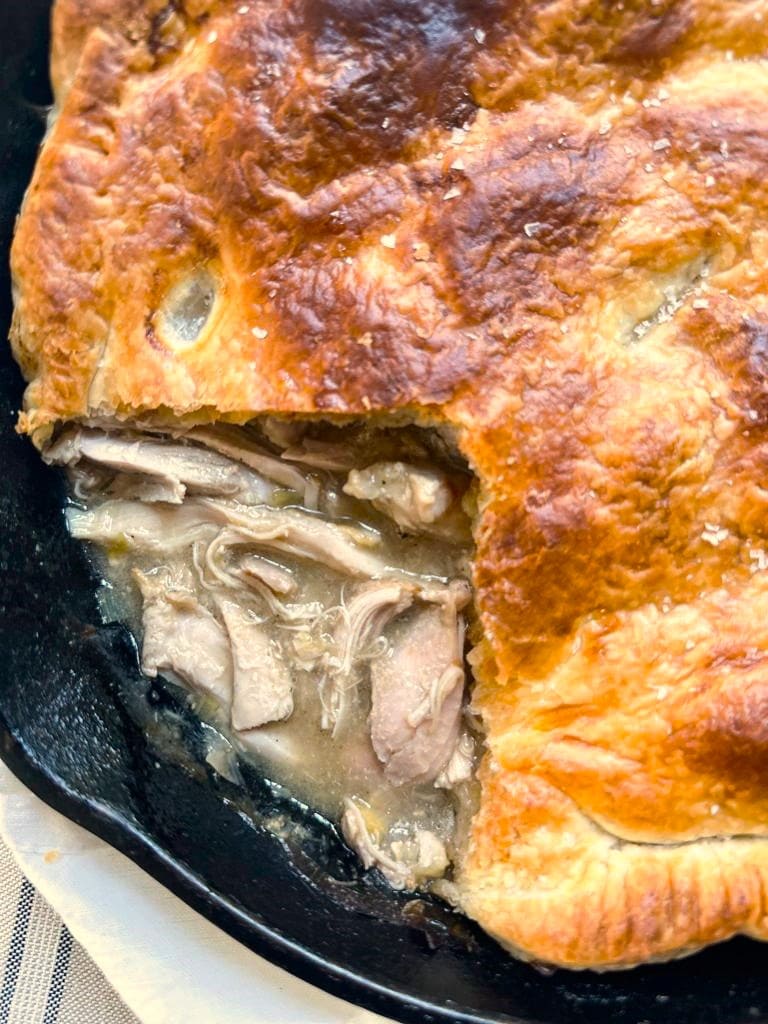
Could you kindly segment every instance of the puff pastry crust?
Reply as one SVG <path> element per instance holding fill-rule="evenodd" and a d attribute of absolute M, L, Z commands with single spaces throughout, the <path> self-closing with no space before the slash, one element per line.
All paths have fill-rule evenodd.
<path fill-rule="evenodd" d="M 768 938 L 768 63 L 768 11 L 763 0 L 536 0 L 57 0 L 52 65 L 57 108 L 19 223 L 12 254 L 17 304 L 12 344 L 29 382 L 20 426 L 41 444 L 57 422 L 100 415 L 242 421 L 260 413 L 358 417 L 378 415 L 451 425 L 481 484 L 474 583 L 484 637 L 475 651 L 475 704 L 487 731 L 481 798 L 456 883 L 462 907 L 517 954 L 574 967 L 616 967 L 675 956 L 740 932 Z M 204 266 L 218 294 L 198 340 L 173 345 L 157 318 L 173 289 Z"/>

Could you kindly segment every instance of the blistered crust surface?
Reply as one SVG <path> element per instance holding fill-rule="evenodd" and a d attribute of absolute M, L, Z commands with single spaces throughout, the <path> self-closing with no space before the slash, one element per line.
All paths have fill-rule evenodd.
<path fill-rule="evenodd" d="M 17 299 L 13 343 L 29 383 L 21 425 L 41 441 L 56 422 L 95 414 L 245 419 L 261 412 L 332 415 L 394 413 L 453 425 L 482 485 L 474 583 L 485 639 L 477 653 L 475 703 L 488 733 L 481 804 L 457 881 L 464 907 L 519 954 L 573 966 L 615 966 L 677 955 L 740 931 L 766 939 L 765 874 L 768 869 L 768 443 L 768 64 L 768 13 L 762 0 L 662 0 L 626 3 L 488 0 L 316 0 L 162 3 L 145 0 L 60 0 L 55 11 L 53 69 L 59 110 L 26 200 L 12 253 Z M 162 312 L 175 289 L 202 272 L 217 295 L 198 340 L 180 345 L 168 332 Z"/>

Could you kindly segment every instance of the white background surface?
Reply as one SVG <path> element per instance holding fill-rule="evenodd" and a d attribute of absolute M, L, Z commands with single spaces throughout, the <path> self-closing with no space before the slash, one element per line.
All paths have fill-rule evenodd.
<path fill-rule="evenodd" d="M 22 786 L 0 762 L 0 832 L 28 879 L 55 909 L 131 1010 L 146 1024 L 212 1024 L 212 1020 L 238 1024 L 388 1024 L 383 1018 L 332 997 L 265 961 L 208 922 L 117 851 L 51 809 Z"/>

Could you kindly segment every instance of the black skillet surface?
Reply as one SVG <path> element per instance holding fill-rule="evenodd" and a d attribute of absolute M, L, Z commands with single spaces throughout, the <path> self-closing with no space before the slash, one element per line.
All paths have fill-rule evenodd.
<path fill-rule="evenodd" d="M 102 623 L 95 598 L 99 583 L 81 546 L 67 538 L 62 516 L 63 482 L 12 429 L 23 384 L 4 345 L 0 366 L 0 755 L 13 772 L 43 800 L 118 848 L 201 913 L 261 955 L 333 993 L 403 1021 L 520 1021 L 547 1024 L 734 1024 L 768 1020 L 768 948 L 739 939 L 675 964 L 606 975 L 560 971 L 547 975 L 511 959 L 467 921 L 436 902 L 409 900 L 363 875 L 332 827 L 242 764 L 243 787 L 222 780 L 205 762 L 206 729 L 191 713 L 182 694 L 168 684 L 152 685 L 139 674 L 133 638 L 122 626 Z M 5 337 L 10 311 L 6 258 L 14 217 L 33 164 L 47 101 L 47 0 L 0 0 L 0 332 Z M 262 823 L 279 814 L 287 825 L 280 840 Z"/>

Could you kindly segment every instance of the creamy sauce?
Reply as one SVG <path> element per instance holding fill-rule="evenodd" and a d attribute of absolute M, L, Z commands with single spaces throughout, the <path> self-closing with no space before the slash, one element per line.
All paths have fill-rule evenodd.
<path fill-rule="evenodd" d="M 221 528 L 217 524 L 191 542 L 165 551 L 149 550 L 118 536 L 96 545 L 97 559 L 106 581 L 100 597 L 105 618 L 125 620 L 143 645 L 145 622 L 136 570 L 159 589 L 178 586 L 220 623 L 222 599 L 236 601 L 268 634 L 269 654 L 289 670 L 294 706 L 289 718 L 238 732 L 232 729 L 227 708 L 207 693 L 197 697 L 198 712 L 264 766 L 266 772 L 304 802 L 337 821 L 351 802 L 378 848 L 415 859 L 421 829 L 431 834 L 453 855 L 457 806 L 467 798 L 470 782 L 412 781 L 393 786 L 372 744 L 369 720 L 371 711 L 370 666 L 374 659 L 386 657 L 418 613 L 420 596 L 357 649 L 353 669 L 344 682 L 343 714 L 328 722 L 328 688 L 339 653 L 339 638 L 351 600 L 367 583 L 309 558 L 274 550 L 245 536 L 219 547 L 212 563 L 205 558 Z M 460 506 L 469 478 L 459 467 L 447 467 L 454 498 L 450 513 L 418 534 L 405 534 L 390 516 L 342 491 L 348 469 L 396 456 L 434 463 L 435 457 L 418 434 L 404 430 L 381 433 L 316 426 L 287 452 L 296 459 L 305 451 L 311 466 L 287 459 L 309 481 L 302 492 L 279 485 L 269 497 L 268 506 L 298 512 L 343 528 L 363 552 L 372 552 L 385 567 L 383 575 L 415 587 L 444 591 L 451 581 L 468 576 L 469 530 Z M 83 458 L 72 466 L 76 516 L 106 509 L 114 494 L 130 498 L 133 477 Z M 277 574 L 275 587 L 288 575 L 294 592 L 286 594 L 244 583 L 243 568 L 251 557 L 266 560 L 266 579 Z M 439 856 L 409 877 L 408 888 L 444 873 Z M 473 758 L 473 741 L 464 721 L 462 747 Z M 158 502 L 151 509 L 165 509 L 172 520 L 182 506 Z M 280 449 L 261 436 L 258 443 L 280 459 Z M 226 497 L 216 501 L 242 512 L 242 505 Z M 234 771 L 226 756 L 219 767 L 223 774 Z M 197 496 L 186 495 L 183 505 L 193 507 Z M 213 750 L 213 766 L 222 751 Z M 242 434 L 250 444 L 254 433 Z"/>

